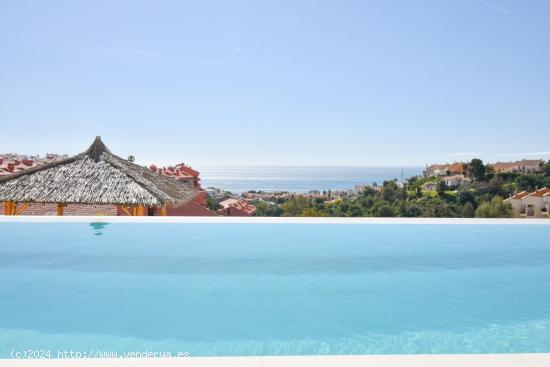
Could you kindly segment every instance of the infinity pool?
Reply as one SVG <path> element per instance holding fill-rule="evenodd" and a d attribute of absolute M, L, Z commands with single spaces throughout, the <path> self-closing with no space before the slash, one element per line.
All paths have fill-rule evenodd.
<path fill-rule="evenodd" d="M 550 229 L 549 225 L 283 224 L 66 223 L 0 223 L 0 358 L 11 358 L 14 351 L 27 350 L 77 351 L 83 354 L 154 351 L 187 354 L 191 356 L 357 354 L 481 353 L 550 352 Z"/>

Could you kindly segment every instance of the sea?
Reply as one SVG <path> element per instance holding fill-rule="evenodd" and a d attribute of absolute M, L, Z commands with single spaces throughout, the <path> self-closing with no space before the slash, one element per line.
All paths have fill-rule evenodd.
<path fill-rule="evenodd" d="M 211 187 L 219 188 L 234 193 L 243 193 L 251 190 L 260 191 L 284 191 L 300 193 L 306 193 L 313 190 L 353 190 L 355 185 L 371 184 L 375 183 L 380 185 L 387 180 L 405 180 L 413 176 L 422 174 L 423 167 L 332 167 L 310 166 L 305 167 L 291 166 L 202 166 L 196 167 L 201 173 L 201 183 L 204 188 Z"/>

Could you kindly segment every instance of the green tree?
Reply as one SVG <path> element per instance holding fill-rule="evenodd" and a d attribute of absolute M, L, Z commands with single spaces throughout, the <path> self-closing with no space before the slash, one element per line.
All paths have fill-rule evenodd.
<path fill-rule="evenodd" d="M 474 206 L 475 206 L 476 202 L 474 193 L 472 191 L 468 190 L 459 190 L 457 194 L 456 201 L 459 205 L 465 205 L 466 203 L 470 203 Z"/>
<path fill-rule="evenodd" d="M 503 201 L 502 197 L 496 196 L 490 201 L 485 202 L 480 205 L 477 209 L 475 213 L 476 217 L 481 218 L 508 218 L 513 216 L 513 212 L 510 204 Z"/>
<path fill-rule="evenodd" d="M 396 200 L 399 193 L 398 194 L 398 189 L 396 184 L 392 181 L 386 181 L 388 182 L 384 182 L 384 185 L 382 193 L 383 199 L 390 203 L 392 203 Z"/>
<path fill-rule="evenodd" d="M 545 181 L 544 183 L 543 177 L 539 176 L 531 175 L 522 175 L 518 177 L 517 177 L 515 181 L 517 188 L 521 191 L 533 191 L 540 187 L 544 186 Z"/>
<path fill-rule="evenodd" d="M 395 214 L 391 206 L 387 205 L 383 205 L 378 209 L 377 216 L 380 217 L 394 217 L 395 215 Z"/>
<path fill-rule="evenodd" d="M 221 206 L 219 204 L 213 197 L 209 196 L 208 196 L 206 200 L 206 204 L 207 208 L 213 211 L 219 210 Z"/>
<path fill-rule="evenodd" d="M 486 172 L 486 168 L 484 165 L 482 160 L 475 158 L 468 164 L 468 168 L 467 170 L 471 178 L 475 180 L 476 181 L 484 181 L 485 179 Z"/>
<path fill-rule="evenodd" d="M 283 210 L 283 215 L 285 216 L 296 217 L 301 215 L 306 208 L 311 206 L 307 198 L 299 196 L 295 198 L 287 201 L 280 206 Z"/>
<path fill-rule="evenodd" d="M 269 217 L 278 217 L 282 215 L 283 213 L 283 209 L 278 205 L 270 203 L 265 202 L 265 201 L 256 200 L 251 202 L 256 208 L 256 216 Z"/>
<path fill-rule="evenodd" d="M 449 188 L 443 180 L 439 180 L 441 181 L 438 181 L 436 187 L 436 191 L 440 197 L 443 197 L 446 190 L 447 191 Z"/>
<path fill-rule="evenodd" d="M 550 160 L 548 161 L 542 166 L 542 170 L 545 176 L 550 176 Z"/>
<path fill-rule="evenodd" d="M 475 216 L 475 212 L 473 204 L 470 202 L 466 202 L 463 207 L 463 217 L 466 218 L 472 218 Z"/>
<path fill-rule="evenodd" d="M 328 215 L 324 213 L 316 209 L 316 208 L 311 207 L 303 210 L 300 216 L 305 217 L 321 217 L 326 216 Z"/>
<path fill-rule="evenodd" d="M 451 217 L 456 217 L 456 215 L 454 211 L 452 206 L 446 203 L 442 202 L 443 203 L 437 204 L 434 208 L 434 217 L 444 218 Z"/>
<path fill-rule="evenodd" d="M 399 216 L 404 217 L 417 217 L 421 216 L 422 212 L 422 208 L 419 205 L 408 202 L 402 201 L 399 206 Z"/>

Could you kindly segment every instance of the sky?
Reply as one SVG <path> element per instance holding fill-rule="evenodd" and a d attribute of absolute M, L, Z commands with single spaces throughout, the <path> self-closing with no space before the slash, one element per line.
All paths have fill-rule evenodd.
<path fill-rule="evenodd" d="M 486 161 L 550 158 L 550 0 L 408 0 L 308 1 L 304 0 L 242 1 L 45 1 L 3 0 L 0 5 L 0 152 L 31 154 L 83 152 L 98 134 L 114 153 L 124 157 L 134 155 L 138 163 L 209 165 L 284 165 L 415 166 L 480 157 Z"/>

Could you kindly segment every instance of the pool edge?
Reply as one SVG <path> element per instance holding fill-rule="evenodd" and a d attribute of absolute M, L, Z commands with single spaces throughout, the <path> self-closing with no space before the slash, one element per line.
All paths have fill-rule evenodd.
<path fill-rule="evenodd" d="M 305 367 L 309 366 L 322 367 L 357 367 L 361 366 L 384 367 L 461 367 L 472 366 L 481 367 L 546 366 L 550 365 L 550 353 L 527 353 L 525 354 L 472 354 L 450 355 L 380 355 L 358 356 L 313 356 L 225 357 L 199 357 L 177 358 L 145 358 L 125 359 L 121 358 L 107 359 L 44 359 L 40 360 L 18 359 L 0 359 L 0 367 L 7 366 L 37 367 L 70 366 L 96 366 L 115 367 L 128 366 L 149 367 L 180 366 L 217 367 L 221 366 L 244 367 Z"/>
<path fill-rule="evenodd" d="M 97 222 L 122 223 L 197 223 L 221 223 L 274 224 L 278 223 L 295 224 L 438 224 L 451 225 L 455 224 L 462 225 L 550 225 L 550 219 L 531 219 L 511 218 L 499 219 L 477 218 L 381 218 L 365 217 L 355 218 L 327 217 L 323 218 L 317 217 L 175 217 L 140 217 L 118 216 L 7 216 L 0 215 L 0 223 L 26 222 L 31 223 L 78 222 L 82 223 Z"/>

